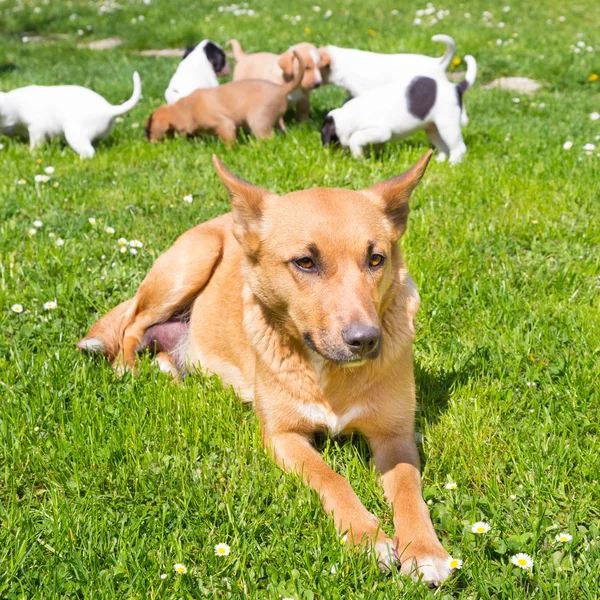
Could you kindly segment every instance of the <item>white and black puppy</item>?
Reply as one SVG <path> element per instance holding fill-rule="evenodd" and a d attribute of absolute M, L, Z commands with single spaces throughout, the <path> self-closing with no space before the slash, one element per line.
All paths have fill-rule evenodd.
<path fill-rule="evenodd" d="M 141 97 L 142 90 L 140 76 L 136 71 L 133 75 L 133 94 L 129 100 L 118 106 L 111 105 L 102 96 L 91 90 L 80 86 L 40 86 L 34 85 L 16 89 L 6 93 L 0 92 L 0 132 L 10 135 L 21 135 L 29 138 L 31 151 L 48 139 L 55 137 L 64 137 L 72 149 L 82 158 L 92 158 L 95 152 L 92 142 L 109 134 L 117 117 L 131 110 L 138 102 Z"/>
<path fill-rule="evenodd" d="M 353 97 L 357 97 L 376 88 L 394 81 L 398 77 L 430 76 L 436 77 L 445 72 L 450 64 L 454 55 L 456 46 L 454 40 L 450 36 L 439 34 L 432 37 L 432 41 L 446 44 L 446 53 L 440 57 L 433 57 L 417 54 L 384 54 L 334 46 L 327 46 L 319 49 L 321 60 L 320 66 L 324 83 L 336 85 L 345 89 Z"/>
<path fill-rule="evenodd" d="M 198 89 L 213 88 L 219 85 L 217 77 L 221 76 L 225 77 L 230 74 L 230 68 L 223 50 L 221 46 L 209 40 L 204 40 L 197 45 L 185 51 L 183 58 L 171 80 L 165 94 L 165 98 L 168 104 L 172 104 Z"/>
<path fill-rule="evenodd" d="M 436 77 L 432 75 L 413 75 L 399 76 L 393 82 L 375 89 L 351 100 L 339 108 L 328 113 L 321 129 L 322 144 L 337 143 L 350 148 L 355 157 L 362 156 L 364 147 L 407 137 L 416 131 L 424 129 L 430 140 L 439 151 L 438 161 L 444 161 L 448 156 L 450 164 L 459 164 L 467 150 L 463 140 L 461 126 L 466 124 L 466 115 L 463 111 L 463 94 L 475 81 L 477 69 L 475 58 L 466 55 L 467 70 L 465 79 L 457 84 L 449 82 L 444 72 Z"/>

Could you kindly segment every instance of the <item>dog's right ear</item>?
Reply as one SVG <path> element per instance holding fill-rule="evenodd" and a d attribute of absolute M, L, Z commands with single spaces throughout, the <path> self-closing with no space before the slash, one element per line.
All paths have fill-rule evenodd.
<path fill-rule="evenodd" d="M 289 50 L 284 53 L 280 56 L 278 61 L 278 65 L 283 71 L 283 77 L 286 82 L 293 80 L 293 66 L 294 54 L 291 48 Z"/>
<path fill-rule="evenodd" d="M 213 162 L 218 175 L 228 191 L 232 208 L 232 214 L 234 223 L 233 230 L 234 235 L 243 248 L 247 255 L 255 255 L 260 245 L 260 224 L 267 200 L 276 197 L 265 189 L 254 185 L 232 174 L 215 155 L 212 156 Z"/>

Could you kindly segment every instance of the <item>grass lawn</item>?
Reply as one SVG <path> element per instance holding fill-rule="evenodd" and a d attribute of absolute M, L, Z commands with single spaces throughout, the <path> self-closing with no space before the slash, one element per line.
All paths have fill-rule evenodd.
<path fill-rule="evenodd" d="M 265 0 L 251 4 L 253 15 L 222 11 L 216 1 L 151 0 L 42 2 L 0 0 L 0 88 L 6 90 L 29 84 L 71 83 L 89 86 L 117 104 L 130 96 L 132 71 L 140 71 L 145 97 L 86 163 L 57 141 L 30 155 L 26 142 L 0 138 L 0 598 L 287 598 L 302 599 L 527 598 L 594 599 L 600 597 L 599 293 L 600 289 L 600 123 L 589 116 L 600 109 L 600 82 L 587 79 L 600 71 L 600 4 L 592 1 L 532 3 L 491 3 L 448 0 L 434 8 L 450 11 L 435 24 L 411 25 L 421 4 L 332 0 L 315 11 L 311 2 Z M 249 137 L 228 151 L 219 141 L 177 139 L 151 146 L 143 138 L 143 122 L 159 103 L 178 59 L 139 56 L 138 49 L 176 47 L 208 37 L 220 43 L 237 36 L 247 50 L 282 50 L 301 39 L 381 51 L 441 52 L 430 36 L 445 32 L 456 38 L 458 55 L 473 54 L 480 65 L 478 83 L 464 96 L 470 122 L 464 133 L 468 151 L 464 164 L 453 168 L 433 162 L 414 198 L 403 250 L 422 297 L 415 348 L 424 489 L 437 530 L 450 554 L 463 559 L 463 568 L 436 593 L 408 581 L 397 572 L 382 575 L 372 558 L 347 551 L 314 493 L 276 467 L 262 448 L 257 420 L 217 378 L 189 377 L 181 387 L 153 370 L 146 358 L 138 376 L 116 379 L 108 365 L 76 352 L 75 343 L 100 314 L 132 295 L 153 262 L 185 229 L 229 210 L 226 195 L 209 159 L 215 151 L 233 172 L 279 193 L 319 185 L 359 188 L 402 172 L 429 147 L 424 134 L 387 146 L 380 156 L 356 161 L 346 152 L 323 151 L 318 133 L 323 114 L 343 101 L 344 93 L 330 86 L 313 93 L 312 122 L 298 126 L 288 117 L 288 134 L 259 142 Z M 358 437 L 321 442 L 327 462 L 350 479 L 364 503 L 391 532 L 391 515 L 371 467 L 366 443 Z M 533 97 L 482 88 L 482 84 L 505 74 L 533 77 L 546 85 Z M 122 47 L 104 51 L 81 50 L 77 44 L 113 35 L 123 38 Z M 511 555 L 525 551 L 536 561 L 530 572 L 511 565 Z M 119 252 L 119 236 L 144 242 L 137 255 Z M 67 34 L 52 42 L 22 42 L 22 36 Z M 474 521 L 488 522 L 492 530 L 480 536 L 470 532 Z M 230 556 L 217 558 L 212 549 L 221 541 L 231 546 Z M 55 169 L 48 182 L 33 182 L 50 165 Z M 187 575 L 175 575 L 174 563 L 186 564 Z M 554 541 L 562 531 L 573 536 L 569 543 Z M 27 234 L 35 219 L 44 222 L 34 235 Z M 589 142 L 597 147 L 588 156 L 582 147 Z M 58 308 L 44 311 L 43 304 L 55 300 Z M 10 309 L 16 302 L 25 308 L 20 315 Z"/>

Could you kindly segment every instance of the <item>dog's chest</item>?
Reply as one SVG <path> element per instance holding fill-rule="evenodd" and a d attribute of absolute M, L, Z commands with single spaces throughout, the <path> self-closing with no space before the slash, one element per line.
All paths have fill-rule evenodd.
<path fill-rule="evenodd" d="M 322 404 L 316 403 L 306 403 L 296 407 L 303 417 L 308 421 L 317 429 L 328 429 L 333 435 L 341 433 L 348 428 L 352 424 L 363 416 L 365 411 L 364 407 L 359 405 L 354 406 L 343 412 L 335 413 Z"/>

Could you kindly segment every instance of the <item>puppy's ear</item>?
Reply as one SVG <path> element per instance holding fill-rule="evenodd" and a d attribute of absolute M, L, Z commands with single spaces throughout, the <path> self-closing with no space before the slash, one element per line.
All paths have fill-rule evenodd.
<path fill-rule="evenodd" d="M 422 178 L 433 153 L 430 149 L 411 169 L 394 178 L 376 184 L 366 190 L 373 196 L 392 224 L 394 240 L 398 239 L 405 233 L 409 211 L 409 201 L 411 194 Z"/>
<path fill-rule="evenodd" d="M 278 65 L 283 71 L 283 75 L 285 82 L 289 81 L 293 79 L 293 66 L 294 54 L 291 49 L 281 55 L 278 60 Z"/>
<path fill-rule="evenodd" d="M 323 47 L 318 50 L 320 57 L 319 68 L 327 67 L 330 66 L 331 61 L 331 57 L 328 51 L 327 52 L 327 47 Z"/>
<path fill-rule="evenodd" d="M 212 155 L 213 163 L 218 175 L 228 191 L 232 208 L 232 215 L 234 223 L 233 230 L 234 235 L 248 255 L 255 255 L 260 245 L 260 225 L 266 203 L 275 196 L 263 188 L 254 185 L 232 174 L 215 155 Z"/>

